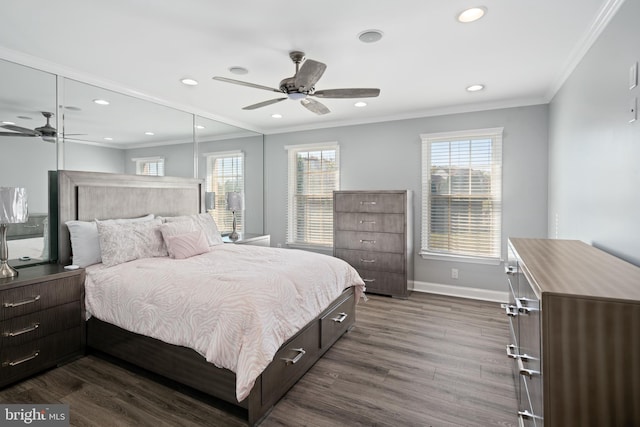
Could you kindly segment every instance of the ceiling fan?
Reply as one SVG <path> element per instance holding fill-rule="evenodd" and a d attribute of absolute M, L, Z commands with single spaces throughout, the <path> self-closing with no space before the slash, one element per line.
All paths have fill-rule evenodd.
<path fill-rule="evenodd" d="M 300 100 L 301 105 L 313 113 L 320 115 L 326 114 L 331 111 L 322 103 L 309 97 L 326 98 L 358 98 L 377 97 L 381 89 L 373 88 L 353 88 L 318 90 L 316 91 L 314 86 L 323 74 L 326 68 L 326 64 L 310 59 L 305 59 L 304 53 L 300 51 L 293 51 L 288 54 L 295 64 L 296 70 L 294 77 L 285 78 L 281 81 L 278 89 L 252 83 L 217 76 L 213 77 L 214 80 L 281 93 L 288 96 L 273 99 L 250 105 L 243 108 L 245 110 L 251 110 L 267 106 L 287 99 Z"/>
<path fill-rule="evenodd" d="M 1 125 L 2 128 L 14 131 L 15 132 L 0 132 L 0 136 L 25 137 L 42 137 L 44 141 L 55 142 L 55 138 L 57 134 L 56 129 L 50 124 L 50 120 L 54 113 L 46 112 L 40 112 L 46 119 L 46 124 L 40 127 L 33 129 L 26 128 L 9 124 Z"/>

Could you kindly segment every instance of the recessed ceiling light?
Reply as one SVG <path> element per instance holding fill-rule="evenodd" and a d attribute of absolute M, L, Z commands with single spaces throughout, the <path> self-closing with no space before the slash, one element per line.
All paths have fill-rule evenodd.
<path fill-rule="evenodd" d="M 480 91 L 484 89 L 484 85 L 480 84 L 473 84 L 475 85 L 468 86 L 466 89 L 467 91 L 472 92 Z"/>
<path fill-rule="evenodd" d="M 366 43 L 373 43 L 378 41 L 382 38 L 383 34 L 382 31 L 375 29 L 370 29 L 360 32 L 358 35 L 358 39 L 363 42 Z"/>
<path fill-rule="evenodd" d="M 184 78 L 180 81 L 184 84 L 190 86 L 194 86 L 198 85 L 198 81 L 195 80 L 190 78 Z"/>
<path fill-rule="evenodd" d="M 271 117 L 275 119 L 279 119 L 283 117 L 281 114 L 275 113 L 276 114 L 272 114 Z"/>
<path fill-rule="evenodd" d="M 93 102 L 99 105 L 101 105 L 105 106 L 110 104 L 109 101 L 102 99 L 94 99 Z"/>
<path fill-rule="evenodd" d="M 194 127 L 197 129 L 202 130 L 200 129 L 205 129 L 205 126 L 201 125 L 195 125 Z"/>
<path fill-rule="evenodd" d="M 229 68 L 229 71 L 233 74 L 240 75 L 244 75 L 248 73 L 248 71 L 246 68 L 238 66 L 233 66 Z"/>
<path fill-rule="evenodd" d="M 2 124 L 7 125 L 13 125 L 17 124 L 15 122 L 7 121 L 3 121 Z"/>
<path fill-rule="evenodd" d="M 480 19 L 486 14 L 487 10 L 484 6 L 478 6 L 480 7 L 475 7 L 467 9 L 463 11 L 457 16 L 457 20 L 462 23 L 468 23 L 473 22 Z"/>
<path fill-rule="evenodd" d="M 150 131 L 146 131 L 148 132 L 145 132 L 145 135 L 151 136 L 156 135 L 152 132 Z"/>
<path fill-rule="evenodd" d="M 103 139 L 107 141 L 113 141 L 113 138 L 111 137 L 104 137 Z"/>
<path fill-rule="evenodd" d="M 354 104 L 355 107 L 363 107 L 367 106 L 367 103 L 362 101 L 359 101 Z"/>

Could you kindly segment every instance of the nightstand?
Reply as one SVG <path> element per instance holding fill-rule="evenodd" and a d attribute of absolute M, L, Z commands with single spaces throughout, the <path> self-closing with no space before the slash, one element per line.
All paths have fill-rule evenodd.
<path fill-rule="evenodd" d="M 17 278 L 0 279 L 0 387 L 11 383 L 84 354 L 85 343 L 84 296 L 84 269 L 68 271 L 58 264 L 43 264 L 19 269 Z"/>
<path fill-rule="evenodd" d="M 251 233 L 239 233 L 239 238 L 234 241 L 230 239 L 228 235 L 223 235 L 222 238 L 224 243 L 245 244 L 257 246 L 263 246 L 270 247 L 270 235 L 259 234 Z"/>

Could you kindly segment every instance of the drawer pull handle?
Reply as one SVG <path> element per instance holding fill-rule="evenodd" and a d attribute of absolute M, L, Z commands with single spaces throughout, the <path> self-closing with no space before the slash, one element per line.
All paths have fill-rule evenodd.
<path fill-rule="evenodd" d="M 374 263 L 377 261 L 374 259 L 364 259 L 360 258 L 360 262 L 367 263 Z"/>
<path fill-rule="evenodd" d="M 331 320 L 338 323 L 342 323 L 348 316 L 348 315 L 349 314 L 342 312 L 338 314 L 338 317 L 331 318 Z"/>
<path fill-rule="evenodd" d="M 15 331 L 8 332 L 4 332 L 3 335 L 5 337 L 13 337 L 21 335 L 30 332 L 35 331 L 41 325 L 37 322 L 31 326 Z"/>
<path fill-rule="evenodd" d="M 371 279 L 363 278 L 362 280 L 367 283 L 375 282 L 376 279 L 374 278 L 375 279 Z"/>
<path fill-rule="evenodd" d="M 32 298 L 14 303 L 10 303 L 6 302 L 3 305 L 3 307 L 8 308 L 18 307 L 24 305 L 34 303 L 41 299 L 41 297 L 42 296 L 38 295 Z"/>
<path fill-rule="evenodd" d="M 299 348 L 290 350 L 294 351 L 299 353 L 292 359 L 290 358 L 283 358 L 280 360 L 283 360 L 287 365 L 291 364 L 295 364 L 303 357 L 306 352 L 303 348 Z"/>
<path fill-rule="evenodd" d="M 506 353 L 507 357 L 514 359 L 519 359 L 519 355 L 515 352 L 516 348 L 517 347 L 513 344 L 511 344 L 506 346 Z"/>
<path fill-rule="evenodd" d="M 514 266 L 505 266 L 505 274 L 510 275 L 514 275 L 516 272 L 516 270 Z"/>
<path fill-rule="evenodd" d="M 374 220 L 360 220 L 359 223 L 362 224 L 376 224 L 376 221 Z"/>
<path fill-rule="evenodd" d="M 519 312 L 527 315 L 531 313 L 531 312 L 540 311 L 536 308 L 530 307 L 523 305 L 523 302 L 532 301 L 534 301 L 526 298 L 516 298 L 515 301 Z"/>
<path fill-rule="evenodd" d="M 12 361 L 7 361 L 2 363 L 3 368 L 4 367 L 13 367 L 21 364 L 34 359 L 39 356 L 39 351 L 41 350 L 36 350 L 35 352 L 28 356 L 18 360 Z"/>
<path fill-rule="evenodd" d="M 363 205 L 375 205 L 378 204 L 374 201 L 361 201 L 360 204 Z"/>
<path fill-rule="evenodd" d="M 529 360 L 529 356 L 524 355 L 520 355 L 517 359 L 519 374 L 523 376 L 527 376 L 530 380 L 533 376 L 539 376 L 541 372 L 535 370 L 527 369 L 524 367 L 523 360 Z"/>
<path fill-rule="evenodd" d="M 25 228 L 37 228 L 40 226 L 38 225 L 26 225 L 26 224 L 22 226 Z"/>
<path fill-rule="evenodd" d="M 506 305 L 505 308 L 506 315 L 510 317 L 516 317 L 518 314 L 518 307 L 516 306 L 510 305 Z"/>
<path fill-rule="evenodd" d="M 376 242 L 376 240 L 370 240 L 360 239 L 360 243 L 373 244 L 377 243 Z"/>
<path fill-rule="evenodd" d="M 524 411 L 518 411 L 519 423 L 524 426 L 523 420 L 526 419 L 543 419 L 543 417 L 539 416 L 533 414 L 527 410 L 522 410 Z"/>

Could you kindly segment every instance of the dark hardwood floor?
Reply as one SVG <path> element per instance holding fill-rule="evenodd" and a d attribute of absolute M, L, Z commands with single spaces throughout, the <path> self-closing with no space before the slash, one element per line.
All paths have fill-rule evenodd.
<path fill-rule="evenodd" d="M 282 426 L 515 426 L 517 407 L 510 365 L 504 349 L 508 339 L 507 320 L 498 304 L 414 292 L 407 301 L 370 295 L 369 301 L 358 306 L 356 327 L 334 345 L 274 408 L 261 425 L 265 427 Z M 192 391 L 182 390 L 139 372 L 133 372 L 94 355 L 90 355 L 0 391 L 0 403 L 65 403 L 70 405 L 72 426 L 240 426 L 245 424 L 238 413 Z"/>

